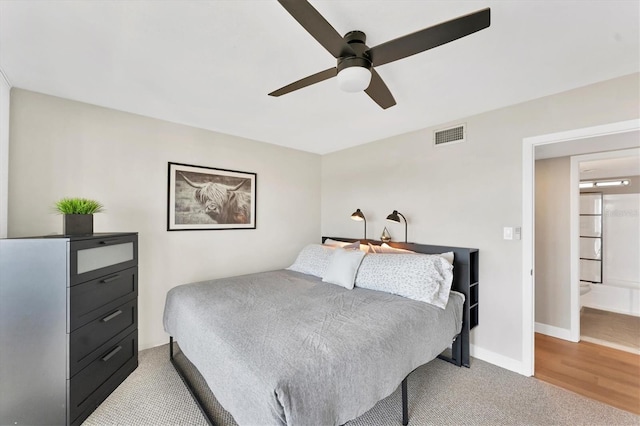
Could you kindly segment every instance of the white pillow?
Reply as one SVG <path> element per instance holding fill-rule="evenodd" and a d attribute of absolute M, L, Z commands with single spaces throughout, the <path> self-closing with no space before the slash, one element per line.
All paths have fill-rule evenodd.
<path fill-rule="evenodd" d="M 355 286 L 363 288 L 391 293 L 431 304 L 443 309 L 446 307 L 453 278 L 452 265 L 439 255 L 432 255 L 399 253 L 383 253 L 381 254 L 369 254 L 363 259 L 357 274 Z"/>
<path fill-rule="evenodd" d="M 303 248 L 292 265 L 286 269 L 307 274 L 322 278 L 324 275 L 330 259 L 335 249 L 332 247 L 319 244 L 310 244 Z"/>
<path fill-rule="evenodd" d="M 346 250 L 342 248 L 336 248 L 330 260 L 323 277 L 322 281 L 338 285 L 349 289 L 353 289 L 356 276 L 359 267 L 366 253 L 359 250 Z"/>
<path fill-rule="evenodd" d="M 452 265 L 453 265 L 454 259 L 454 252 L 452 251 L 448 252 L 438 254 L 446 260 L 446 261 Z"/>

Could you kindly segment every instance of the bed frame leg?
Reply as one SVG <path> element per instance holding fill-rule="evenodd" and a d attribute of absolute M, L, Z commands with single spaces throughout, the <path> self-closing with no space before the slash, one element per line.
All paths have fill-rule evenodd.
<path fill-rule="evenodd" d="M 407 426 L 409 421 L 408 416 L 408 408 L 407 381 L 408 375 L 402 382 L 401 389 L 402 387 L 402 425 Z"/>
<path fill-rule="evenodd" d="M 453 344 L 452 347 L 452 351 L 455 355 L 454 354 L 455 364 L 459 367 L 463 366 L 462 350 L 463 342 L 462 343 L 463 339 L 462 333 L 461 333 Z"/>
<path fill-rule="evenodd" d="M 205 411 L 203 400 L 199 397 L 180 366 L 179 367 L 178 362 L 174 357 L 174 340 L 172 336 L 170 336 L 169 349 L 169 353 L 170 361 L 173 366 L 187 389 L 203 415 L 209 426 L 216 426 L 215 422 L 206 410 Z"/>

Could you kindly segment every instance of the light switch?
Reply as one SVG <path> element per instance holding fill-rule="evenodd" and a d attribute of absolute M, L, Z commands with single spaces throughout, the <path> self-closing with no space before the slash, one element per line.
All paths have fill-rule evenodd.
<path fill-rule="evenodd" d="M 511 227 L 504 227 L 503 230 L 503 239 L 506 240 L 512 240 L 513 238 L 513 228 Z"/>
<path fill-rule="evenodd" d="M 514 238 L 517 240 L 521 240 L 522 227 L 515 227 Z"/>

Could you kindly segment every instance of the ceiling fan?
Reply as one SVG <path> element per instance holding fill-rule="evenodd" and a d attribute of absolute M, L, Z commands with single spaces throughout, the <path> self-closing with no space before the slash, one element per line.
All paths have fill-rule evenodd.
<path fill-rule="evenodd" d="M 287 11 L 299 23 L 328 51 L 337 59 L 337 66 L 325 70 L 304 78 L 272 92 L 268 95 L 277 97 L 311 85 L 337 76 L 338 84 L 342 90 L 350 92 L 365 91 L 381 108 L 386 109 L 397 104 L 388 88 L 374 67 L 396 61 L 447 43 L 479 31 L 490 26 L 490 8 L 483 9 L 392 40 L 370 48 L 365 44 L 366 36 L 363 31 L 350 31 L 343 38 L 307 0 L 277 0 Z"/>

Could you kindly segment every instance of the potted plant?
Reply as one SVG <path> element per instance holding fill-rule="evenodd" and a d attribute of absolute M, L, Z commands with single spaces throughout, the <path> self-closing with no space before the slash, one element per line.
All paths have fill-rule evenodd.
<path fill-rule="evenodd" d="M 63 227 L 63 235 L 82 235 L 93 234 L 93 214 L 104 211 L 104 206 L 99 202 L 94 200 L 83 198 L 63 198 L 55 203 L 55 209 L 64 216 Z"/>

